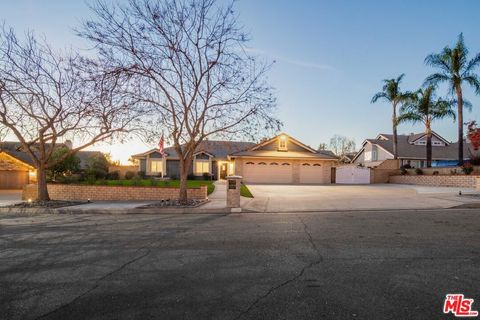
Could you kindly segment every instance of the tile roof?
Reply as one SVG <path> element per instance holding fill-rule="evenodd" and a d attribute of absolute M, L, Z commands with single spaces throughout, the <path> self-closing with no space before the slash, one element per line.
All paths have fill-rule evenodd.
<path fill-rule="evenodd" d="M 208 153 L 212 155 L 217 159 L 227 159 L 228 155 L 251 148 L 257 144 L 249 142 L 233 141 L 206 140 L 200 143 L 195 152 L 204 152 Z M 174 147 L 169 147 L 164 149 L 165 152 L 169 158 L 178 158 L 177 152 L 175 151 Z M 146 152 L 131 156 L 135 158 L 140 158 L 152 153 L 158 152 L 158 149 L 152 149 Z"/>
<path fill-rule="evenodd" d="M 290 151 L 254 150 L 246 150 L 248 151 L 238 152 L 230 155 L 233 157 L 255 157 L 290 158 L 307 159 L 336 160 L 337 157 L 328 153 L 324 153 L 318 152 L 314 153 L 310 152 Z"/>

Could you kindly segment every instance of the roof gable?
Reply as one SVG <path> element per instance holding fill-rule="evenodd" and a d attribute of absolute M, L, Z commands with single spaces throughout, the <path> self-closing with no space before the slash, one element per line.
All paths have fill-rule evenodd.
<path fill-rule="evenodd" d="M 285 133 L 280 133 L 280 134 L 272 138 L 262 142 L 250 149 L 250 151 L 261 150 L 278 150 L 279 139 L 282 137 L 286 137 L 287 141 L 287 148 L 288 150 L 304 152 L 317 153 L 317 151 L 310 147 L 304 144 L 298 140 Z"/>

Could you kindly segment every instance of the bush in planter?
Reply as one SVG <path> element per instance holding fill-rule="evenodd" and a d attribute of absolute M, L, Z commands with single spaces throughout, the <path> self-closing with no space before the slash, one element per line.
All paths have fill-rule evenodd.
<path fill-rule="evenodd" d="M 141 179 L 145 179 L 146 177 L 146 172 L 144 171 L 138 171 L 137 174 Z"/>
<path fill-rule="evenodd" d="M 433 171 L 432 175 L 439 175 L 439 171 Z"/>
<path fill-rule="evenodd" d="M 416 170 L 415 168 L 415 173 L 418 175 L 423 175 L 423 170 L 421 168 L 417 168 Z"/>
<path fill-rule="evenodd" d="M 127 171 L 125 174 L 125 179 L 130 180 L 134 178 L 135 176 L 135 172 L 131 171 Z"/>
<path fill-rule="evenodd" d="M 409 172 L 405 169 L 407 168 L 401 167 L 400 170 L 400 174 L 403 175 L 407 175 L 408 173 Z"/>
<path fill-rule="evenodd" d="M 212 174 L 208 173 L 209 172 L 204 172 L 203 175 L 203 179 L 208 181 L 212 180 L 212 176 L 213 178 Z"/>
<path fill-rule="evenodd" d="M 470 175 L 472 173 L 474 169 L 472 164 L 470 163 L 466 163 L 462 166 L 462 170 L 466 175 Z"/>

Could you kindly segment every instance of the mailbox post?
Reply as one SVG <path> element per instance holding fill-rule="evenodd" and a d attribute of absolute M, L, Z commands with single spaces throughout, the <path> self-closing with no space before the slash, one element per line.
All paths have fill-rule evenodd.
<path fill-rule="evenodd" d="M 228 176 L 226 177 L 227 181 L 227 207 L 232 209 L 231 212 L 241 212 L 240 201 L 240 190 L 242 178 L 241 176 Z"/>

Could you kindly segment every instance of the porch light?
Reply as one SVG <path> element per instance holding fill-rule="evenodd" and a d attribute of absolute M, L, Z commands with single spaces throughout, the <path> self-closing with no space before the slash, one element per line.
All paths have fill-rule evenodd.
<path fill-rule="evenodd" d="M 32 199 L 30 197 L 27 201 L 28 203 L 32 203 Z"/>

